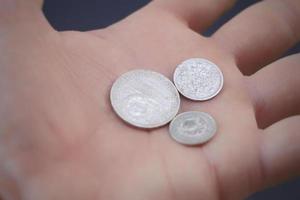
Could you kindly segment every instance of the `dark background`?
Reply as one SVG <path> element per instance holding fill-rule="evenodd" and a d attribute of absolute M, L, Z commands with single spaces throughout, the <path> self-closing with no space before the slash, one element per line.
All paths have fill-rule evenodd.
<path fill-rule="evenodd" d="M 113 23 L 118 21 L 148 3 L 150 0 L 45 0 L 44 11 L 46 16 L 54 28 L 58 30 L 77 30 L 82 31 L 106 27 Z M 247 200 L 300 200 L 300 178 L 294 180 L 258 193 L 248 198 Z M 223 24 L 239 12 L 252 4 L 258 2 L 258 0 L 239 0 L 233 9 L 228 12 L 203 34 L 209 36 Z M 300 53 L 300 45 L 298 44 L 288 52 L 285 54 Z"/>

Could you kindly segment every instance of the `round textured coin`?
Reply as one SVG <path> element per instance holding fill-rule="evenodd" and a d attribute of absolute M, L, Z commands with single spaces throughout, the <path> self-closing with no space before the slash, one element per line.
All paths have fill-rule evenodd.
<path fill-rule="evenodd" d="M 193 58 L 185 61 L 177 67 L 174 73 L 174 77 L 173 77 L 175 85 L 181 94 L 186 97 L 193 100 L 204 101 L 212 98 L 216 96 L 221 90 L 223 86 L 223 75 L 221 71 L 218 66 L 211 62 L 205 59 L 197 58 Z"/>
<path fill-rule="evenodd" d="M 169 128 L 169 132 L 172 138 L 178 142 L 182 144 L 189 145 L 196 145 L 204 143 L 211 139 L 215 134 L 217 130 L 217 126 L 215 121 L 212 116 L 206 113 L 202 112 L 191 111 L 189 112 L 185 112 L 180 114 L 174 118 L 170 124 Z"/>
<path fill-rule="evenodd" d="M 110 97 L 112 106 L 115 112 L 125 121 L 134 126 L 144 128 L 153 128 L 161 126 L 172 120 L 178 112 L 180 105 L 180 96 L 174 84 L 166 77 L 156 72 L 148 70 L 132 70 L 120 76 L 115 82 L 112 87 Z"/>

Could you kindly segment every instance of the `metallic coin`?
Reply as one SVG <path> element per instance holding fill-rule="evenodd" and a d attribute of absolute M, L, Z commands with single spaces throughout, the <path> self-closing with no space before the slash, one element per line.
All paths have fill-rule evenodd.
<path fill-rule="evenodd" d="M 192 100 L 204 101 L 212 98 L 216 96 L 221 90 L 223 86 L 223 75 L 221 71 L 218 66 L 211 62 L 205 59 L 197 58 L 193 58 L 185 61 L 177 67 L 174 73 L 174 77 L 173 77 L 175 85 L 181 94 L 186 97 Z"/>
<path fill-rule="evenodd" d="M 111 89 L 110 99 L 113 108 L 120 118 L 132 125 L 143 128 L 152 128 L 161 126 L 172 120 L 178 112 L 180 105 L 180 96 L 174 84 L 166 77 L 156 72 L 148 70 L 132 70 L 122 75 L 116 80 Z"/>
<path fill-rule="evenodd" d="M 212 116 L 206 113 L 202 112 L 191 111 L 189 112 L 185 112 L 180 114 L 174 118 L 170 124 L 169 128 L 169 132 L 172 138 L 178 142 L 182 144 L 189 145 L 196 145 L 204 143 L 211 139 L 216 133 L 217 129 L 217 126 L 215 121 Z"/>

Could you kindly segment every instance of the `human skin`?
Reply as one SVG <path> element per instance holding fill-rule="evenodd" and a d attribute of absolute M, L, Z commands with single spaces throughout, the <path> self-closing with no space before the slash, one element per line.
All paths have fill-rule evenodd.
<path fill-rule="evenodd" d="M 41 12 L 42 1 L 34 0 L 0 0 L 0 168 L 0 200 L 7 200 L 141 200 L 239 200 L 265 187 L 298 175 L 300 171 L 300 74 L 298 54 L 277 60 L 286 50 L 300 40 L 300 4 L 298 0 L 271 0 L 258 3 L 240 14 L 208 38 L 196 33 L 204 30 L 227 9 L 235 3 L 229 0 L 189 0 L 156 0 L 120 22 L 103 29 L 84 32 L 70 31 L 58 32 L 51 28 Z M 194 57 L 206 58 L 217 64 L 224 74 L 224 88 L 218 96 L 209 101 L 199 103 L 182 98 L 181 112 L 193 110 L 208 112 L 216 119 L 218 126 L 217 136 L 204 145 L 189 147 L 176 143 L 169 137 L 167 126 L 151 130 L 144 130 L 131 127 L 118 118 L 110 106 L 109 95 L 111 85 L 118 76 L 131 69 L 142 68 L 154 70 L 171 78 L 177 64 L 186 59 Z"/>

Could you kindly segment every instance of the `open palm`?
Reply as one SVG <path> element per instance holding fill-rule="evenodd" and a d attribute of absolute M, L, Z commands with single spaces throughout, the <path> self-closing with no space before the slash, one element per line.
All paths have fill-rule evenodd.
<path fill-rule="evenodd" d="M 300 55 L 295 55 L 282 59 L 259 71 L 264 66 L 277 58 L 300 38 L 299 29 L 300 4 L 295 0 L 262 2 L 250 8 L 227 24 L 209 39 L 201 36 L 193 30 L 203 30 L 226 9 L 232 5 L 233 1 L 225 0 L 214 3 L 210 1 L 157 0 L 120 22 L 105 29 L 87 32 L 57 32 L 51 29 L 42 15 L 37 1 L 9 0 L 0 0 L 0 92 L 0 193 L 3 199 L 49 200 L 58 199 L 88 200 L 101 199 L 117 200 L 122 199 L 150 200 L 155 199 L 206 200 L 241 199 L 267 185 L 272 184 L 299 173 L 300 151 L 299 116 L 289 117 L 299 113 L 299 67 Z M 223 71 L 225 82 L 222 92 L 210 101 L 200 103 L 182 99 L 181 111 L 199 110 L 212 114 L 218 123 L 218 133 L 210 142 L 201 146 L 189 147 L 178 144 L 169 138 L 167 126 L 152 130 L 140 130 L 127 125 L 117 117 L 110 106 L 109 95 L 111 85 L 117 77 L 128 70 L 140 68 L 154 70 L 171 78 L 177 64 L 186 59 L 194 57 L 206 58 L 217 64 Z M 257 71 L 252 77 L 242 74 L 252 74 Z"/>

